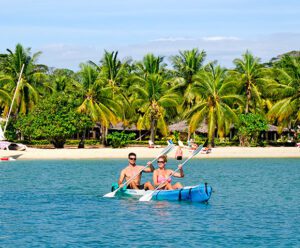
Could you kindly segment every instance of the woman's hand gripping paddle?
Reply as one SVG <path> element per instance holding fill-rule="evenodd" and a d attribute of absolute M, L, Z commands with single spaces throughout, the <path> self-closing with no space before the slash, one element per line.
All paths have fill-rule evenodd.
<path fill-rule="evenodd" d="M 177 169 L 167 178 L 162 182 L 152 191 L 147 194 L 146 194 L 139 199 L 139 201 L 150 201 L 153 195 L 164 183 L 176 173 L 179 169 L 179 168 Z M 185 164 L 192 158 L 202 150 L 203 146 L 202 144 L 201 146 L 200 146 L 194 151 L 193 152 L 182 164 L 182 166 Z"/>
<path fill-rule="evenodd" d="M 160 156 L 168 154 L 174 147 L 174 144 L 172 143 L 167 146 L 167 147 L 163 149 L 159 155 L 153 160 L 150 162 L 152 163 L 157 160 Z M 147 165 L 143 167 L 137 174 L 132 177 L 127 181 L 126 181 L 125 185 L 122 186 L 124 186 L 127 185 L 135 179 L 144 169 L 148 167 L 148 165 Z M 118 188 L 112 192 L 110 192 L 104 195 L 103 197 L 107 197 L 111 198 L 115 196 L 115 194 L 123 187 L 120 187 Z"/>

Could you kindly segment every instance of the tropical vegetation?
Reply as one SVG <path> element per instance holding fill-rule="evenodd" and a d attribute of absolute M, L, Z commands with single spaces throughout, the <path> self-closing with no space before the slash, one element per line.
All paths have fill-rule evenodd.
<path fill-rule="evenodd" d="M 146 54 L 140 62 L 131 59 L 121 60 L 117 51 L 104 51 L 103 57 L 97 62 L 90 61 L 80 64 L 80 70 L 76 72 L 65 68 L 53 68 L 37 63 L 41 52 L 32 53 L 30 49 L 17 44 L 14 50 L 8 49 L 0 55 L 0 116 L 6 118 L 14 95 L 15 97 L 7 133 L 17 133 L 26 141 L 47 139 L 57 147 L 63 147 L 67 139 L 79 134 L 84 138 L 86 131 L 99 124 L 101 130 L 101 143 L 105 145 L 123 146 L 129 139 L 133 139 L 134 135 L 116 134 L 108 134 L 110 126 L 122 122 L 124 128 L 135 125 L 138 131 L 149 130 L 148 138 L 155 142 L 156 138 L 165 139 L 169 137 L 168 125 L 183 120 L 187 121 L 189 138 L 201 125 L 206 125 L 209 144 L 214 145 L 216 138 L 224 142 L 233 128 L 241 145 L 252 145 L 258 143 L 262 133 L 268 130 L 269 125 L 277 126 L 279 134 L 286 128 L 299 134 L 300 124 L 300 54 L 296 52 L 274 58 L 267 63 L 261 63 L 261 60 L 248 51 L 233 60 L 233 68 L 224 68 L 215 61 L 206 61 L 206 52 L 195 49 L 181 51 L 169 58 L 170 64 L 166 57 Z M 300 138 L 295 135 L 294 140 Z"/>

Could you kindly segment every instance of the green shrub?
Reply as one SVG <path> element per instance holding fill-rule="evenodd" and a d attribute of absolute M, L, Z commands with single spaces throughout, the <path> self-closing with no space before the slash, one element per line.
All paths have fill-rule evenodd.
<path fill-rule="evenodd" d="M 110 145 L 114 148 L 124 147 L 130 140 L 134 139 L 136 135 L 135 133 L 131 133 L 127 134 L 123 132 L 114 132 L 112 133 L 107 135 L 107 140 L 109 145 Z"/>
<path fill-rule="evenodd" d="M 268 127 L 268 123 L 264 115 L 249 113 L 247 114 L 240 114 L 239 117 L 239 123 L 238 134 L 240 138 L 240 145 L 243 146 L 256 146 L 258 142 L 258 138 L 260 133 L 263 131 L 267 131 Z"/>

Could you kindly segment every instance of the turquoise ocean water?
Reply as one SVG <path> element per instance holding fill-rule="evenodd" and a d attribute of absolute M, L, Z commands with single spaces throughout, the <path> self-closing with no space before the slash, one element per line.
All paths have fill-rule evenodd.
<path fill-rule="evenodd" d="M 300 159 L 230 159 L 192 160 L 184 167 L 186 177 L 180 180 L 185 185 L 194 185 L 205 181 L 214 188 L 214 192 L 208 204 L 176 202 L 139 202 L 134 199 L 103 198 L 102 196 L 110 191 L 111 183 L 115 182 L 122 167 L 126 166 L 127 160 L 106 160 L 81 160 L 23 161 L 0 163 L 0 247 L 300 247 Z M 168 164 L 169 168 L 176 168 L 177 161 L 171 159 Z M 146 160 L 138 160 L 139 164 L 145 164 Z"/>

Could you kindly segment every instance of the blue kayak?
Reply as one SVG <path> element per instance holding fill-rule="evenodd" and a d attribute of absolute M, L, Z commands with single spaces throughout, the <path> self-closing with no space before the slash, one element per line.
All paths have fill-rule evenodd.
<path fill-rule="evenodd" d="M 188 186 L 181 188 L 183 189 L 169 190 L 158 190 L 154 192 L 152 197 L 151 200 L 158 200 L 177 201 L 200 202 L 206 202 L 210 199 L 212 192 L 212 188 L 205 183 L 206 184 L 201 184 L 194 186 Z M 118 191 L 118 195 L 120 196 L 135 197 L 141 197 L 154 191 L 149 190 L 145 191 L 146 190 L 125 189 L 125 188 Z M 118 184 L 113 184 L 112 187 L 112 191 L 116 190 L 118 188 Z"/>

